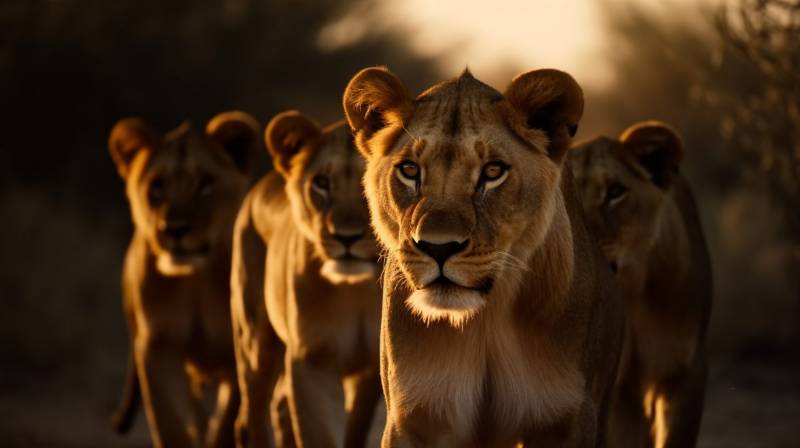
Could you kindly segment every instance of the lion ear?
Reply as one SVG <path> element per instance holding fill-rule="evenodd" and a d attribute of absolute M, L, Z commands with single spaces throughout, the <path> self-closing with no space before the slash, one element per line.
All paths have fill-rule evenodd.
<path fill-rule="evenodd" d="M 359 149 L 365 157 L 370 157 L 371 151 L 367 143 L 374 134 L 384 128 L 391 125 L 404 125 L 411 116 L 414 108 L 412 102 L 409 98 L 404 87 L 397 77 L 384 67 L 370 67 L 362 70 L 352 78 L 344 92 L 343 99 L 344 112 Z"/>
<path fill-rule="evenodd" d="M 298 111 L 286 111 L 275 116 L 268 124 L 265 131 L 265 139 L 268 150 L 273 160 L 273 164 L 277 171 L 284 176 L 288 175 L 290 171 L 292 158 L 296 156 L 304 146 L 317 140 L 321 135 L 322 131 L 318 125 Z"/>
<path fill-rule="evenodd" d="M 260 126 L 257 120 L 248 114 L 240 111 L 228 111 L 217 115 L 209 121 L 206 127 L 206 134 L 213 140 L 220 144 L 231 157 L 240 171 L 246 174 L 250 173 L 255 164 L 258 147 Z"/>
<path fill-rule="evenodd" d="M 544 131 L 549 139 L 547 150 L 551 158 L 560 162 L 569 146 L 572 138 L 577 131 L 578 124 L 582 116 L 584 104 L 582 88 L 568 73 L 552 69 L 542 69 L 524 73 L 514 78 L 506 91 L 505 96 L 513 111 L 510 124 L 517 134 L 527 141 L 531 140 L 533 130 Z"/>
<path fill-rule="evenodd" d="M 158 144 L 160 140 L 159 134 L 148 124 L 143 119 L 130 117 L 122 119 L 115 124 L 111 131 L 108 144 L 110 153 L 113 160 L 116 165 L 119 174 L 124 180 L 128 176 L 130 168 L 130 164 L 138 153 L 142 150 L 146 149 L 153 150 Z"/>
<path fill-rule="evenodd" d="M 623 152 L 645 178 L 664 190 L 669 187 L 677 174 L 683 155 L 683 146 L 677 132 L 667 124 L 657 121 L 647 121 L 632 125 L 621 134 L 620 139 Z"/>

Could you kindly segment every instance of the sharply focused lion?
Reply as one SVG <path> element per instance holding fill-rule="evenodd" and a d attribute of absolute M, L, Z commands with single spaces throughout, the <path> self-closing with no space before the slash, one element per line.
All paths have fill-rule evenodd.
<path fill-rule="evenodd" d="M 615 378 L 623 325 L 621 304 L 607 263 L 585 230 L 565 156 L 583 110 L 582 90 L 568 74 L 554 70 L 536 70 L 515 77 L 504 95 L 464 72 L 459 78 L 435 85 L 412 101 L 398 79 L 385 68 L 367 68 L 351 79 L 343 98 L 346 115 L 368 164 L 364 180 L 374 229 L 387 254 L 383 283 L 383 318 L 381 332 L 381 372 L 388 413 L 382 446 L 493 446 L 603 447 L 607 404 Z"/>
<path fill-rule="evenodd" d="M 110 152 L 120 175 L 124 180 L 135 230 L 125 259 L 123 277 L 124 308 L 130 331 L 132 349 L 125 396 L 114 422 L 118 432 L 125 432 L 131 424 L 141 388 L 153 443 L 156 447 L 229 446 L 233 444 L 233 425 L 238 404 L 229 302 L 231 236 L 236 213 L 247 188 L 258 143 L 258 125 L 252 117 L 240 112 L 227 112 L 214 117 L 203 132 L 197 132 L 187 123 L 162 136 L 141 119 L 131 118 L 120 120 L 112 130 L 109 142 Z M 218 385 L 216 408 L 210 420 L 201 406 L 203 383 Z"/>
<path fill-rule="evenodd" d="M 571 152 L 571 163 L 589 227 L 597 235 L 622 287 L 627 315 L 627 330 L 612 414 L 611 436 L 615 447 L 690 447 L 695 445 L 702 415 L 706 377 L 705 335 L 711 307 L 712 278 L 708 251 L 691 190 L 678 171 L 683 151 L 680 139 L 671 128 L 661 122 L 643 122 L 630 127 L 617 139 L 600 137 L 578 145 Z"/>
<path fill-rule="evenodd" d="M 268 446 L 271 442 L 269 408 L 277 446 L 330 447 L 334 446 L 363 447 L 375 408 L 380 397 L 379 354 L 380 297 L 376 244 L 369 226 L 369 218 L 360 183 L 365 165 L 344 122 L 322 129 L 298 112 L 283 112 L 271 120 L 264 135 L 276 169 L 254 186 L 244 201 L 235 225 L 231 299 L 242 404 L 237 422 L 237 435 L 240 446 Z M 345 395 L 343 380 L 349 386 Z"/>

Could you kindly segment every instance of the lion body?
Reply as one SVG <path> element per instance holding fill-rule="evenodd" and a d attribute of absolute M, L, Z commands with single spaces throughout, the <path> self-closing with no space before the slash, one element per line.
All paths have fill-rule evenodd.
<path fill-rule="evenodd" d="M 154 446 L 232 446 L 233 426 L 238 399 L 230 324 L 229 289 L 231 234 L 236 211 L 248 185 L 247 167 L 255 125 L 251 117 L 231 111 L 210 121 L 206 134 L 197 133 L 186 124 L 162 138 L 137 119 L 122 120 L 113 130 L 110 143 L 112 154 L 125 181 L 135 230 L 125 258 L 123 274 L 123 306 L 130 329 L 134 372 L 129 377 L 128 394 L 135 394 L 141 388 Z M 216 409 L 209 418 L 202 406 L 203 388 L 207 384 L 216 387 Z M 122 415 L 132 415 L 132 409 L 122 409 Z"/>
<path fill-rule="evenodd" d="M 678 173 L 666 173 L 670 181 L 654 185 L 662 175 L 648 172 L 630 154 L 636 149 L 626 149 L 625 135 L 633 132 L 657 134 L 647 141 L 650 146 L 673 140 L 657 136 L 672 131 L 658 123 L 645 123 L 633 127 L 623 135 L 623 142 L 602 137 L 583 144 L 572 152 L 577 184 L 582 193 L 589 226 L 599 237 L 609 259 L 617 268 L 616 276 L 622 288 L 627 317 L 627 327 L 610 431 L 613 441 L 620 446 L 645 447 L 688 447 L 696 444 L 703 407 L 707 365 L 705 349 L 705 335 L 711 308 L 712 287 L 710 259 L 694 199 L 687 181 Z M 623 185 L 626 191 L 613 205 L 602 199 L 609 185 Z"/>
<path fill-rule="evenodd" d="M 560 167 L 567 131 L 579 119 L 582 102 L 577 85 L 569 84 L 562 92 L 571 108 L 553 112 L 567 114 L 567 121 L 530 129 L 515 101 L 530 105 L 530 96 L 549 104 L 566 77 L 553 71 L 534 73 L 533 78 L 546 83 L 555 77 L 553 90 L 531 86 L 529 78 L 514 82 L 505 97 L 468 75 L 435 86 L 411 101 L 395 78 L 384 69 L 366 69 L 353 79 L 345 92 L 344 105 L 360 148 L 368 160 L 365 184 L 375 230 L 388 255 L 384 273 L 381 372 L 388 413 L 382 446 L 563 446 L 584 447 L 603 446 L 607 402 L 615 376 L 622 332 L 622 309 L 603 256 L 586 233 L 568 170 Z M 481 183 L 481 166 L 507 167 L 494 184 Z M 440 252 L 456 246 L 460 249 L 443 260 Z M 410 175 L 400 173 L 410 163 Z M 403 176 L 416 175 L 416 184 Z M 542 96 L 523 92 L 528 87 Z"/>
<path fill-rule="evenodd" d="M 270 435 L 264 424 L 271 419 L 264 411 L 271 408 L 272 427 L 277 445 L 326 446 L 363 446 L 380 391 L 378 379 L 378 344 L 380 303 L 376 272 L 374 241 L 369 233 L 365 206 L 361 200 L 359 178 L 364 166 L 348 137 L 346 128 L 339 126 L 324 132 L 300 154 L 292 155 L 303 159 L 296 171 L 270 173 L 253 188 L 245 200 L 236 224 L 235 237 L 232 302 L 240 381 L 243 392 L 243 404 L 239 419 L 240 442 L 254 446 L 268 446 Z M 318 227 L 308 222 L 321 220 L 339 229 L 328 233 L 340 232 L 345 224 L 361 239 L 350 247 L 372 265 L 370 275 L 350 281 L 347 273 L 330 273 L 325 266 L 333 260 L 322 246 L 330 244 L 325 223 Z M 331 208 L 319 209 L 308 206 L 306 185 L 318 164 L 336 164 L 329 174 L 330 188 L 339 183 L 342 195 L 330 201 Z M 338 218 L 330 217 L 330 209 L 348 209 Z M 352 380 L 355 384 L 346 397 L 342 384 Z"/>

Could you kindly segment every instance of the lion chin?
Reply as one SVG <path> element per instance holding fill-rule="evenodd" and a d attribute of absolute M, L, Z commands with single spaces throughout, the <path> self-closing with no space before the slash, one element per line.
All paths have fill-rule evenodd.
<path fill-rule="evenodd" d="M 159 272 L 166 277 L 173 277 L 190 275 L 194 273 L 199 269 L 204 266 L 207 256 L 197 255 L 176 256 L 170 253 L 163 253 L 158 256 L 156 266 Z"/>
<path fill-rule="evenodd" d="M 461 328 L 485 306 L 486 301 L 482 294 L 475 290 L 457 286 L 447 287 L 434 286 L 416 290 L 407 298 L 405 303 L 413 313 L 420 318 L 428 325 L 434 321 L 446 320 L 455 328 Z"/>
<path fill-rule="evenodd" d="M 374 262 L 359 260 L 337 260 L 327 260 L 323 263 L 320 274 L 332 283 L 337 285 L 344 284 L 357 284 L 375 278 L 377 271 L 377 266 Z"/>

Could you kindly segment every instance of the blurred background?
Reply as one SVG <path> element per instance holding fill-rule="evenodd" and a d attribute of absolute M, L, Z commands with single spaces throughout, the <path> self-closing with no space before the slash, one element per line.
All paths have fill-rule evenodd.
<path fill-rule="evenodd" d="M 3 0 L 0 4 L 0 291 L 0 446 L 147 446 L 149 442 L 142 413 L 132 435 L 121 440 L 113 434 L 106 420 L 120 394 L 128 344 L 120 304 L 120 264 L 132 231 L 123 188 L 106 149 L 109 128 L 122 116 L 140 115 L 165 132 L 187 118 L 200 127 L 218 111 L 241 108 L 265 123 L 277 112 L 294 107 L 325 123 L 341 118 L 341 95 L 348 79 L 362 67 L 381 64 L 396 72 L 414 95 L 433 83 L 456 75 L 467 65 L 477 77 L 502 91 L 514 74 L 534 68 L 553 67 L 569 71 L 584 87 L 587 107 L 578 137 L 615 136 L 636 120 L 667 120 L 681 131 L 687 149 L 684 170 L 694 188 L 714 261 L 716 296 L 709 338 L 712 367 L 700 447 L 800 447 L 800 280 L 800 1 L 794 0 L 596 0 L 495 0 L 489 3 L 471 0 L 300 0 L 284 1 L 246 0 Z M 264 154 L 260 173 L 269 166 Z"/>

